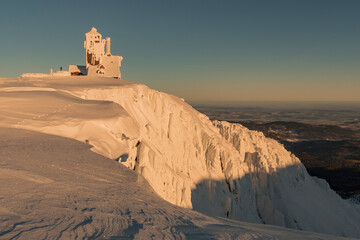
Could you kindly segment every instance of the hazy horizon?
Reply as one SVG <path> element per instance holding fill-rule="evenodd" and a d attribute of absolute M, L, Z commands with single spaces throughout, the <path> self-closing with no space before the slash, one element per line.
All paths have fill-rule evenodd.
<path fill-rule="evenodd" d="M 294 122 L 321 125 L 323 124 L 340 126 L 353 129 L 353 131 L 360 132 L 360 102 L 331 102 L 275 102 L 244 102 L 240 104 L 216 105 L 193 105 L 197 110 L 205 114 L 212 120 L 221 120 L 233 122 L 245 121 L 256 122 Z"/>
<path fill-rule="evenodd" d="M 285 101 L 198 101 L 190 102 L 188 103 L 197 108 L 205 107 L 225 109 L 240 108 L 247 107 L 251 108 L 252 107 L 257 108 L 261 107 L 266 108 L 295 108 L 300 109 L 298 108 L 311 109 L 333 109 L 344 110 L 344 108 L 348 108 L 350 110 L 360 110 L 360 101 L 289 101 L 283 100 Z"/>

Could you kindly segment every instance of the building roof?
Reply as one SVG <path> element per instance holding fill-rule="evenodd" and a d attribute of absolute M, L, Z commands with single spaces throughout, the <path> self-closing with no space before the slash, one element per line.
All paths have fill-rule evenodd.
<path fill-rule="evenodd" d="M 90 31 L 84 35 L 100 35 L 102 34 L 98 33 L 96 28 L 94 27 L 92 27 L 91 31 Z"/>

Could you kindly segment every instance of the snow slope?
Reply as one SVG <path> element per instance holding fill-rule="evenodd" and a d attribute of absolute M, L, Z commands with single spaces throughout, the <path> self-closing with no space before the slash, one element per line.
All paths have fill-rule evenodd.
<path fill-rule="evenodd" d="M 273 140 L 265 138 L 261 133 L 248 130 L 240 125 L 223 122 L 212 122 L 204 115 L 198 112 L 179 98 L 150 89 L 143 85 L 113 79 L 80 77 L 41 79 L 31 78 L 9 79 L 0 79 L 0 125 L 5 126 L 33 130 L 68 137 L 91 144 L 95 152 L 118 161 L 143 176 L 159 196 L 176 205 L 197 210 L 211 216 L 219 216 L 248 222 L 263 223 L 341 236 L 360 237 L 360 212 L 359 208 L 346 202 L 333 192 L 324 181 L 310 177 L 301 163 L 296 157 L 284 149 L 282 145 Z"/>
<path fill-rule="evenodd" d="M 71 139 L 29 131 L 16 129 L 0 128 L 0 230 L 0 239 L 152 239 L 294 239 L 341 239 L 332 236 L 279 228 L 209 217 L 191 210 L 175 206 L 163 200 L 156 195 L 143 177 L 112 160 L 91 152 L 89 145 Z"/>

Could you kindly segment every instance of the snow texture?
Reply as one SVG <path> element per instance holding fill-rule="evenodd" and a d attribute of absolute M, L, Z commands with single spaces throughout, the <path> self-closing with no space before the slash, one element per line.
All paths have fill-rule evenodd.
<path fill-rule="evenodd" d="M 76 77 L 66 77 L 49 79 L 34 78 L 0 79 L 0 126 L 18 128 L 53 134 L 75 139 L 90 144 L 93 151 L 111 159 L 115 159 L 127 167 L 142 175 L 160 197 L 180 207 L 191 208 L 207 215 L 255 223 L 263 223 L 296 229 L 348 237 L 360 237 L 360 208 L 343 200 L 323 180 L 310 177 L 299 160 L 275 140 L 267 139 L 261 132 L 251 131 L 240 125 L 216 121 L 212 122 L 204 115 L 195 110 L 181 99 L 149 88 L 144 85 L 106 78 Z M 270 226 L 271 231 L 278 228 Z M 85 160 L 83 167 L 87 168 Z"/>
<path fill-rule="evenodd" d="M 237 239 L 241 240 L 256 239 L 315 239 L 319 240 L 340 239 L 332 236 L 256 224 L 245 223 L 218 218 L 212 218 L 197 212 L 175 206 L 163 200 L 157 196 L 142 176 L 111 160 L 89 151 L 90 145 L 61 137 L 23 130 L 0 128 L 0 150 L 1 154 L 0 179 L 0 214 L 1 218 L 0 227 L 0 239 L 181 239 Z"/>

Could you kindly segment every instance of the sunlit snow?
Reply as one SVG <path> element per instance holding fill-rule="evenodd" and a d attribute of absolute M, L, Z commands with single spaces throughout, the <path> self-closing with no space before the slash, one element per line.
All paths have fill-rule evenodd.
<path fill-rule="evenodd" d="M 180 98 L 151 89 L 143 85 L 110 78 L 72 76 L 62 77 L 0 79 L 0 125 L 2 129 L 1 159 L 3 164 L 0 170 L 2 189 L 6 187 L 7 195 L 2 190 L 1 211 L 9 216 L 0 226 L 0 237 L 31 234 L 31 231 L 19 230 L 22 225 L 33 224 L 39 228 L 36 218 L 50 220 L 42 227 L 53 226 L 52 236 L 59 236 L 60 232 L 69 236 L 91 236 L 95 234 L 119 235 L 123 234 L 142 239 L 153 231 L 162 236 L 204 238 L 237 236 L 241 239 L 329 239 L 329 236 L 280 228 L 271 225 L 339 236 L 360 237 L 360 208 L 341 199 L 323 180 L 310 177 L 301 162 L 276 141 L 266 138 L 262 133 L 248 130 L 240 125 L 210 120 L 204 115 L 198 112 Z M 66 221 L 77 223 L 82 227 L 70 230 Z M 40 133 L 52 134 L 77 140 L 81 143 Z M 80 213 L 77 209 L 97 209 L 92 213 Z M 22 209 L 29 205 L 33 206 L 31 214 Z M 145 221 L 151 221 L 156 227 L 151 230 Z M 131 219 L 137 222 L 130 222 L 125 209 L 129 208 Z M 31 130 L 39 133 L 23 132 L 12 128 Z M 93 154 L 87 151 L 86 144 L 90 144 Z M 116 211 L 121 212 L 121 219 L 115 216 Z M 146 217 L 141 217 L 140 211 L 146 211 Z M 52 147 L 43 147 L 53 141 Z M 131 231 L 123 233 L 132 226 Z"/>

